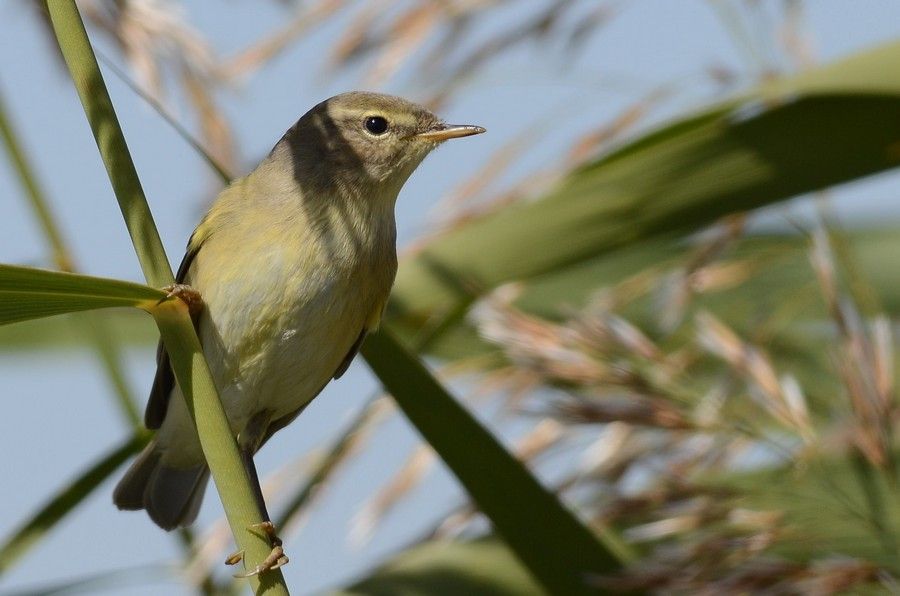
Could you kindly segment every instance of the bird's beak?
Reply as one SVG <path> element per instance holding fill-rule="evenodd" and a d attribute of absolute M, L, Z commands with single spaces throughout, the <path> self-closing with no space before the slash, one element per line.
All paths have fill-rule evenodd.
<path fill-rule="evenodd" d="M 429 130 L 415 135 L 416 138 L 439 142 L 454 138 L 470 136 L 480 134 L 486 132 L 485 128 L 479 126 L 469 125 L 456 125 L 440 124 Z"/>

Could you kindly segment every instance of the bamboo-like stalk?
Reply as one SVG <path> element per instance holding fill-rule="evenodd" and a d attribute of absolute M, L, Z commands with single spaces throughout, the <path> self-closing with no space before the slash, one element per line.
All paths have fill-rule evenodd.
<path fill-rule="evenodd" d="M 201 444 L 237 544 L 244 552 L 245 565 L 253 567 L 270 553 L 270 546 L 265 536 L 252 530 L 251 526 L 262 520 L 247 473 L 241 462 L 239 452 L 207 366 L 186 305 L 180 299 L 161 302 L 153 312 L 170 357 L 175 375 L 196 424 Z M 166 256 L 83 24 L 74 2 L 70 0 L 47 1 L 48 12 L 63 55 L 85 110 L 147 281 L 150 285 L 161 287 L 173 283 L 172 271 Z M 251 586 L 256 594 L 287 594 L 288 590 L 280 569 L 250 578 Z"/>

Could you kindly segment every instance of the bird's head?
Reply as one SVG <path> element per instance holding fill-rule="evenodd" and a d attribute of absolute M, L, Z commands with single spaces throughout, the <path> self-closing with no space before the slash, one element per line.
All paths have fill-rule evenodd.
<path fill-rule="evenodd" d="M 295 161 L 295 174 L 302 185 L 301 177 L 312 177 L 333 183 L 373 186 L 396 193 L 415 169 L 430 152 L 445 140 L 483 133 L 485 129 L 475 125 L 448 125 L 424 107 L 394 96 L 364 92 L 349 92 L 331 98 L 317 105 L 304 115 L 283 139 L 289 144 Z"/>

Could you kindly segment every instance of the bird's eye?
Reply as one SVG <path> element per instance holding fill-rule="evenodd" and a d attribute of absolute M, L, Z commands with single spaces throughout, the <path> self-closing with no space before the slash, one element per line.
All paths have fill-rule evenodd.
<path fill-rule="evenodd" d="M 368 132 L 374 135 L 382 135 L 388 130 L 388 122 L 384 117 L 378 116 L 367 116 L 364 125 Z"/>

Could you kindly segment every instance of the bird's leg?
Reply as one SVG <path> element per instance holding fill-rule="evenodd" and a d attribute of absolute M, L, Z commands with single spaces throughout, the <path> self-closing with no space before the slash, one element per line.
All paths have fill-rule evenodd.
<path fill-rule="evenodd" d="M 263 532 L 269 539 L 272 549 L 269 555 L 253 569 L 243 574 L 236 574 L 235 577 L 242 578 L 250 577 L 282 566 L 288 563 L 289 559 L 284 553 L 281 539 L 276 534 L 276 530 L 267 510 L 253 456 L 256 448 L 248 446 L 241 446 L 241 453 L 242 460 L 250 478 L 259 509 L 262 513 L 265 521 L 251 526 L 251 528 Z M 244 552 L 240 551 L 233 554 L 226 559 L 226 564 L 232 565 L 242 560 Z M 252 420 L 248 427 L 254 425 Z"/>
<path fill-rule="evenodd" d="M 195 317 L 202 311 L 203 305 L 203 301 L 199 292 L 187 284 L 176 283 L 162 288 L 167 294 L 166 299 L 178 298 L 184 302 L 188 307 L 191 317 Z"/>

